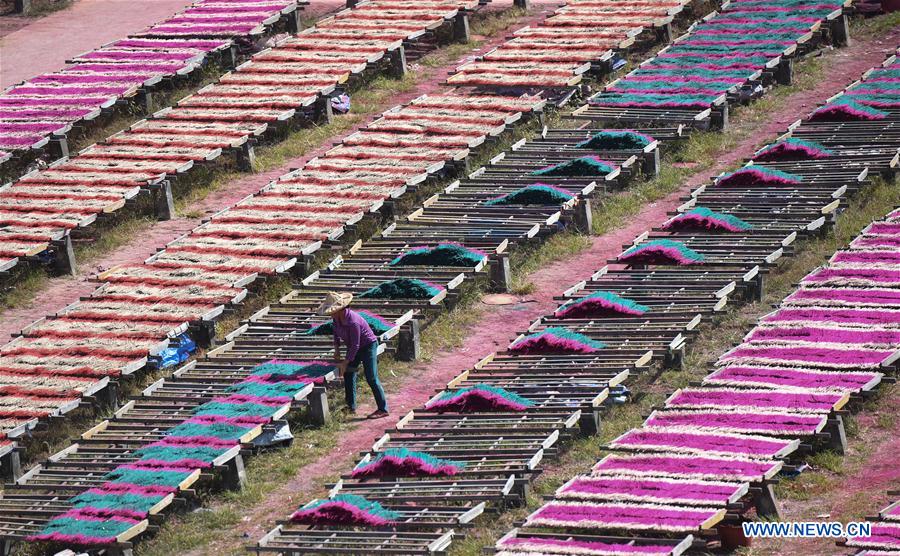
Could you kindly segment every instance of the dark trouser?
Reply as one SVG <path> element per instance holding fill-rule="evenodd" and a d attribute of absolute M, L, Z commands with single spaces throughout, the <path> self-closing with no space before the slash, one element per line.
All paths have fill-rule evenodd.
<path fill-rule="evenodd" d="M 346 403 L 352 411 L 356 409 L 356 391 L 357 371 L 360 364 L 362 364 L 366 380 L 374 395 L 378 409 L 387 411 L 387 403 L 384 391 L 379 381 L 377 371 L 377 341 L 366 346 L 360 347 L 355 357 L 348 365 L 344 377 Z"/>

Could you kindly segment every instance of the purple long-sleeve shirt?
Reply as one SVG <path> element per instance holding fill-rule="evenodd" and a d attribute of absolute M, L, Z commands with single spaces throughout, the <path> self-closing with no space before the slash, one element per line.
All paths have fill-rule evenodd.
<path fill-rule="evenodd" d="M 345 314 L 344 322 L 339 323 L 335 318 L 333 321 L 333 329 L 335 348 L 339 347 L 342 341 L 347 347 L 346 359 L 352 362 L 361 347 L 366 347 L 377 341 L 376 337 L 368 323 L 356 312 L 348 309 Z"/>

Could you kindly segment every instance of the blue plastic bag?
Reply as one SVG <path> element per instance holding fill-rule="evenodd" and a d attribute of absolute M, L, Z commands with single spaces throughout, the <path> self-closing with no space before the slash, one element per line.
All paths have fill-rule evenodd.
<path fill-rule="evenodd" d="M 165 368 L 182 363 L 187 360 L 197 347 L 195 342 L 185 333 L 171 339 L 168 347 L 160 352 L 157 357 L 159 357 L 158 368 Z"/>

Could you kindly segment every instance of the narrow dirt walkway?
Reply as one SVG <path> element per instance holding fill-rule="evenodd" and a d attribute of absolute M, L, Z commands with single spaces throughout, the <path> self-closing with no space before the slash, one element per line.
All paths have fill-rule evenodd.
<path fill-rule="evenodd" d="M 680 189 L 660 201 L 650 204 L 631 219 L 631 223 L 611 233 L 593 238 L 589 249 L 536 271 L 529 277 L 535 291 L 511 305 L 483 305 L 480 309 L 481 320 L 470 328 L 461 348 L 435 354 L 431 362 L 414 366 L 399 388 L 387 392 L 392 414 L 388 419 L 359 422 L 355 429 L 343 435 L 334 449 L 326 456 L 298 470 L 294 478 L 266 496 L 266 502 L 240 510 L 243 515 L 242 535 L 251 541 L 259 538 L 272 527 L 275 520 L 285 518 L 297 505 L 316 493 L 321 494 L 323 478 L 349 468 L 359 451 L 364 451 L 403 415 L 427 401 L 439 387 L 492 351 L 504 347 L 518 331 L 524 330 L 536 318 L 553 310 L 558 305 L 552 298 L 580 279 L 584 279 L 604 265 L 604 261 L 618 254 L 622 246 L 647 229 L 647 223 L 660 222 L 668 212 L 680 204 L 679 198 L 704 181 L 754 152 L 763 140 L 770 140 L 788 124 L 807 112 L 819 102 L 841 90 L 868 68 L 882 61 L 900 36 L 900 30 L 895 30 L 889 38 L 878 40 L 859 39 L 851 47 L 831 54 L 828 75 L 815 91 L 798 93 L 789 97 L 763 122 L 756 124 L 746 140 L 720 158 L 711 170 L 695 176 Z M 360 413 L 364 415 L 374 409 L 369 391 L 362 384 Z M 227 540 L 191 553 L 196 556 L 227 551 Z"/>
<path fill-rule="evenodd" d="M 258 191 L 271 181 L 331 148 L 333 141 L 327 141 L 323 146 L 303 156 L 289 160 L 280 166 L 262 173 L 250 174 L 208 194 L 206 198 L 188 207 L 184 212 L 203 215 L 195 218 L 177 217 L 168 221 L 158 222 L 111 253 L 93 262 L 89 267 L 80 268 L 77 277 L 56 277 L 49 280 L 46 286 L 37 293 L 31 303 L 4 311 L 0 320 L 0 343 L 5 343 L 10 335 L 18 333 L 25 326 L 91 293 L 97 285 L 90 281 L 96 274 L 117 265 L 142 262 L 168 243 L 199 225 L 203 218 L 233 205 L 245 197 Z M 459 59 L 431 71 L 430 76 L 408 92 L 393 96 L 377 111 L 376 116 L 383 110 L 425 94 L 447 89 L 443 84 L 449 73 L 465 60 Z M 546 16 L 558 2 L 554 0 L 533 1 L 532 14 L 516 22 L 516 28 L 535 23 Z M 468 54 L 466 58 L 485 52 L 505 41 L 507 33 L 501 33 L 496 37 L 488 40 L 475 52 Z M 343 134 L 348 135 L 367 124 L 374 116 Z M 494 9 L 498 10 L 507 7 L 499 5 Z"/>
<path fill-rule="evenodd" d="M 42 73 L 63 69 L 65 60 L 136 32 L 179 12 L 191 4 L 193 0 L 147 0 L 137 3 L 130 0 L 77 0 L 71 7 L 40 17 L 27 17 L 15 15 L 0 16 L 0 90 Z M 302 18 L 317 17 L 343 7 L 346 2 L 339 0 L 314 0 L 300 12 Z M 54 48 L 47 48 L 51 43 Z"/>
<path fill-rule="evenodd" d="M 4 88 L 44 72 L 55 71 L 64 67 L 66 60 L 107 43 L 138 31 L 179 11 L 190 4 L 192 0 L 155 0 L 136 3 L 130 0 L 79 0 L 70 7 L 40 18 L 24 18 L 17 16 L 7 16 L 0 18 L 0 25 L 18 27 L 0 39 L 0 89 Z M 17 26 L 23 19 L 27 22 L 24 26 Z"/>

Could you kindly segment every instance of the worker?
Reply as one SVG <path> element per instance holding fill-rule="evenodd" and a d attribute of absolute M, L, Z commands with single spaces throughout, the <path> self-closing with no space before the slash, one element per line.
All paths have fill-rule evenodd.
<path fill-rule="evenodd" d="M 374 395 L 377 409 L 366 418 L 373 419 L 388 416 L 387 399 L 378 378 L 377 361 L 378 339 L 365 319 L 357 312 L 349 308 L 353 298 L 353 294 L 347 293 L 329 292 L 317 311 L 321 315 L 330 315 L 333 321 L 334 351 L 335 360 L 343 372 L 346 403 L 350 413 L 356 413 L 356 375 L 360 364 L 362 364 L 366 380 Z M 341 357 L 341 344 L 346 347 L 346 357 Z"/>

